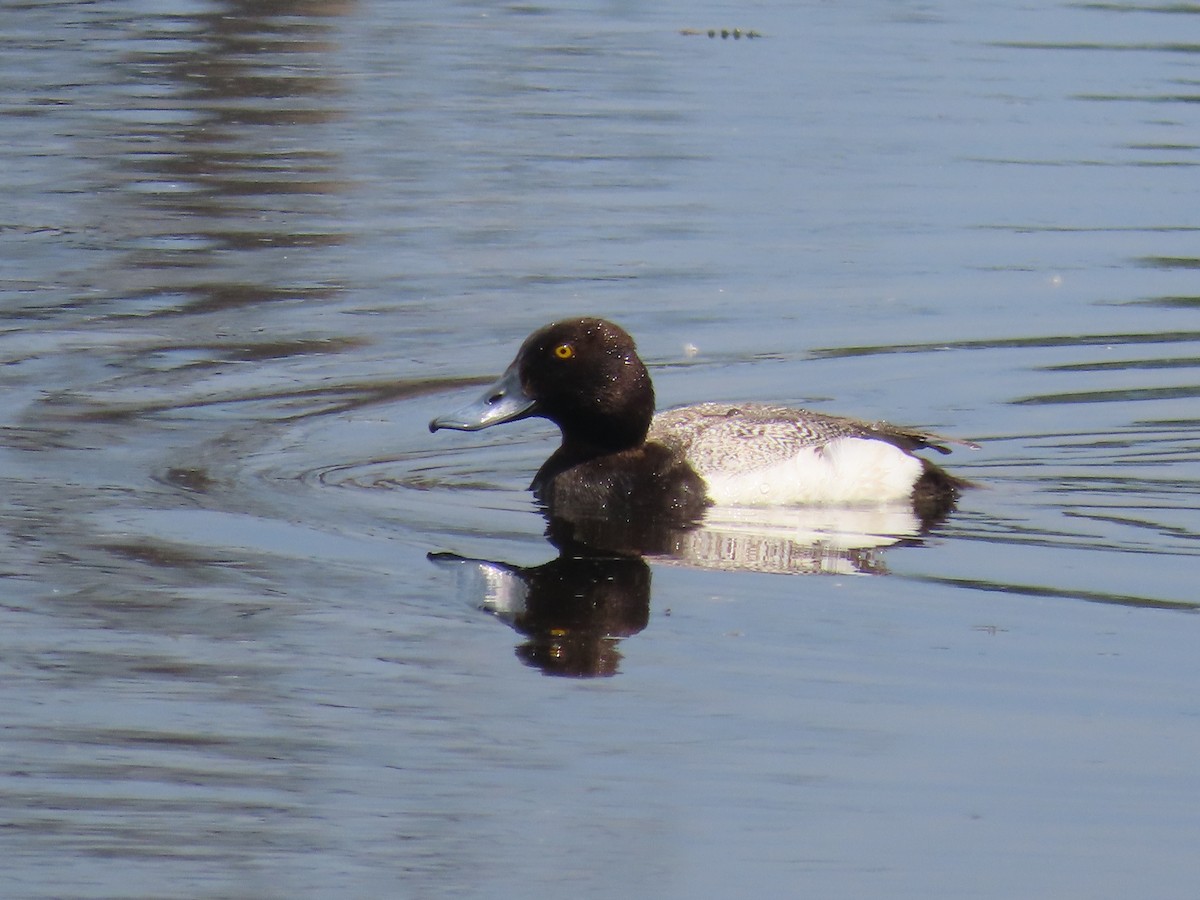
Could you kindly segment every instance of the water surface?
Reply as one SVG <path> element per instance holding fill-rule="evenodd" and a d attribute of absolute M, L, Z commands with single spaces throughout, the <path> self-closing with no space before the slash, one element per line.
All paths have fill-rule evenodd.
<path fill-rule="evenodd" d="M 738 13 L 710 3 L 648 11 L 628 4 L 225 3 L 8 3 L 0 56 L 0 245 L 3 462 L 0 801 L 7 895 L 26 897 L 628 896 L 1191 897 L 1196 883 L 1197 594 L 1200 327 L 1193 178 L 1200 158 L 1193 6 L 1143 4 L 761 4 Z M 555 438 L 536 422 L 473 435 L 428 434 L 425 425 L 503 369 L 523 336 L 552 317 L 607 315 L 636 335 L 664 406 L 707 399 L 785 402 L 926 427 L 982 443 L 943 462 L 982 485 L 933 533 L 817 563 L 789 542 L 735 545 L 786 565 L 714 566 L 676 557 L 600 567 L 559 562 L 525 487 Z M 707 37 L 719 27 L 754 29 L 762 38 Z"/>

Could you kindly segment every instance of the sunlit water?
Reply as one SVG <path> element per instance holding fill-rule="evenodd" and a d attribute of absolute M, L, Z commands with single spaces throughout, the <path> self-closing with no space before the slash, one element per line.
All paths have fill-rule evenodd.
<path fill-rule="evenodd" d="M 6 897 L 455 896 L 1192 897 L 1200 877 L 1196 585 L 1200 504 L 1200 219 L 1193 190 L 1200 153 L 1197 8 L 1186 4 L 761 4 L 733 13 L 725 7 L 560 4 L 7 3 L 0 40 L 0 231 L 4 599 L 0 607 L 0 829 Z M 839 549 L 793 520 L 780 532 L 725 521 L 665 557 L 612 564 L 558 559 L 525 486 L 554 443 L 551 429 L 531 422 L 479 434 L 429 434 L 424 425 L 504 368 L 524 334 L 555 316 L 605 314 L 636 335 L 664 405 L 712 399 L 786 402 L 925 427 L 981 442 L 940 462 L 980 484 L 932 534 Z M 761 37 L 706 36 L 720 27 L 754 29 Z"/>

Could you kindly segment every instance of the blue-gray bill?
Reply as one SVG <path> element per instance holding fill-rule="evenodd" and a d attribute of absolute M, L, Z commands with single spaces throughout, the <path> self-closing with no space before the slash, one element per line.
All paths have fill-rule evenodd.
<path fill-rule="evenodd" d="M 466 431 L 478 431 L 494 425 L 526 418 L 536 414 L 535 401 L 527 396 L 521 384 L 517 366 L 513 365 L 475 401 L 453 412 L 434 418 L 428 426 L 431 432 L 443 429 Z"/>

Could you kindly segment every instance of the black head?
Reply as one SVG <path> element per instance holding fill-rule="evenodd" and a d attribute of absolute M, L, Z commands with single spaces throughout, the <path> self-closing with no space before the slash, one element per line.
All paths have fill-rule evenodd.
<path fill-rule="evenodd" d="M 633 339 L 619 326 L 599 318 L 578 318 L 556 322 L 539 329 L 526 339 L 508 370 L 475 404 L 431 422 L 431 429 L 446 428 L 473 430 L 534 415 L 556 422 L 563 433 L 564 447 L 610 452 L 642 445 L 653 417 L 655 398 L 648 372 L 637 355 Z"/>
<path fill-rule="evenodd" d="M 643 443 L 653 417 L 655 398 L 649 375 L 637 352 L 632 338 L 616 324 L 597 318 L 581 318 L 554 323 L 537 331 L 525 341 L 517 358 L 521 383 L 525 393 L 535 401 L 536 413 L 560 425 L 567 443 L 579 442 L 616 451 Z"/>

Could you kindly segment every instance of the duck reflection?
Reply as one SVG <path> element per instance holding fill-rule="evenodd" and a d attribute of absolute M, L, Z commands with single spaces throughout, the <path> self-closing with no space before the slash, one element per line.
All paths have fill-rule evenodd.
<path fill-rule="evenodd" d="M 611 676 L 620 670 L 619 640 L 644 630 L 649 620 L 651 572 L 647 562 L 719 570 L 801 575 L 885 573 L 883 554 L 887 547 L 916 544 L 937 520 L 921 520 L 908 505 L 862 509 L 708 509 L 701 518 L 653 514 L 601 518 L 547 513 L 547 537 L 560 553 L 559 557 L 542 565 L 527 567 L 447 553 L 428 554 L 433 563 L 458 571 L 460 596 L 494 615 L 526 638 L 515 650 L 523 662 L 548 674 L 580 677 Z"/>
<path fill-rule="evenodd" d="M 617 639 L 638 633 L 648 624 L 651 574 L 648 564 L 640 557 L 586 557 L 565 555 L 539 566 L 525 567 L 437 552 L 428 557 L 437 564 L 458 569 L 460 593 L 526 637 L 515 652 L 522 661 L 551 675 L 590 677 L 615 675 L 621 658 Z"/>
<path fill-rule="evenodd" d="M 864 508 L 840 507 L 788 508 L 712 507 L 695 519 L 648 515 L 623 518 L 583 515 L 547 514 L 547 538 L 564 553 L 587 555 L 608 554 L 651 556 L 656 562 L 708 569 L 800 575 L 827 574 L 879 574 L 887 571 L 883 561 L 884 548 L 914 544 L 945 517 L 920 518 L 908 504 Z"/>

